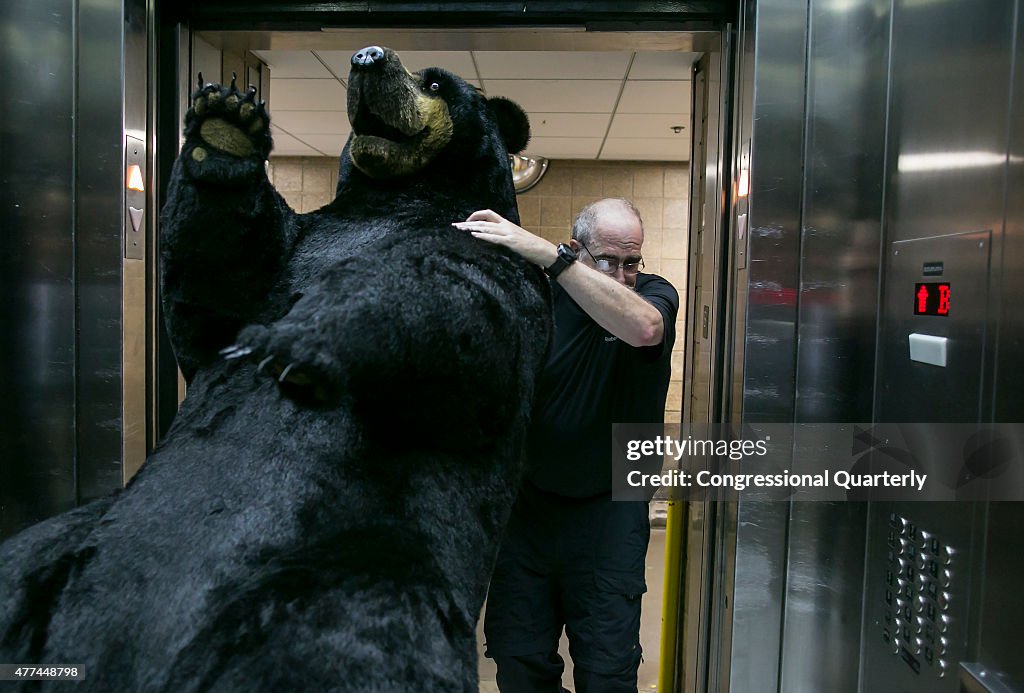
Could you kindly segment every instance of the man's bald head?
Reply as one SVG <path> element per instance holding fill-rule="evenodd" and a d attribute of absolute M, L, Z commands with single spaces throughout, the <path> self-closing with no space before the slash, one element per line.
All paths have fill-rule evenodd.
<path fill-rule="evenodd" d="M 631 202 L 623 198 L 605 198 L 586 205 L 577 215 L 572 226 L 572 239 L 576 240 L 583 244 L 590 245 L 596 233 L 600 234 L 599 227 L 634 228 L 639 230 L 641 244 L 643 235 L 643 223 L 639 212 Z"/>
<path fill-rule="evenodd" d="M 641 250 L 644 238 L 642 220 L 639 213 L 631 202 L 622 198 L 606 198 L 587 205 L 578 214 L 573 224 L 571 245 L 578 255 L 583 248 L 586 256 L 583 261 L 592 267 L 599 268 L 599 263 L 607 262 L 615 269 L 605 273 L 624 285 L 632 288 L 635 284 L 637 276 L 636 266 L 642 264 Z M 625 264 L 634 268 L 629 273 L 624 269 Z"/>

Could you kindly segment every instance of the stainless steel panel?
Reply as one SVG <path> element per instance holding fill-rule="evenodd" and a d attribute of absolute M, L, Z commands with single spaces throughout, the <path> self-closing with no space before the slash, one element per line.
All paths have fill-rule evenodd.
<path fill-rule="evenodd" d="M 881 230 L 890 13 L 888 0 L 858 0 L 841 4 L 816 1 L 811 6 L 803 187 L 804 197 L 795 421 L 806 422 L 869 421 L 872 413 L 871 383 L 875 365 L 875 342 Z"/>
<path fill-rule="evenodd" d="M 781 672 L 778 690 L 790 693 L 827 691 L 834 693 L 858 691 L 860 630 L 867 508 L 865 503 L 794 502 L 791 507 L 788 529 L 788 555 L 785 570 L 785 613 L 782 639 Z"/>
<path fill-rule="evenodd" d="M 75 324 L 73 227 L 74 223 L 74 117 L 75 79 L 74 4 L 71 0 L 16 0 L 0 4 L 0 25 L 5 27 L 4 47 L 0 51 L 0 177 L 4 182 L 0 187 L 0 296 L 0 425 L 0 538 L 74 505 Z"/>
<path fill-rule="evenodd" d="M 975 538 L 980 525 L 982 506 L 968 503 L 873 503 L 870 513 L 865 591 L 862 691 L 886 690 L 942 692 L 958 690 L 957 664 L 968 657 L 968 623 L 973 606 L 970 601 L 971 569 L 980 557 Z"/>
<path fill-rule="evenodd" d="M 875 363 L 875 342 L 884 161 L 889 13 L 888 0 L 863 0 L 842 5 L 813 1 L 810 9 L 804 174 L 803 232 L 798 327 L 795 422 L 869 421 L 871 417 L 871 386 Z M 790 516 L 780 691 L 858 691 L 861 600 L 867 507 L 859 503 L 793 503 Z M 808 449 L 797 428 L 797 449 Z"/>
<path fill-rule="evenodd" d="M 1024 572 L 1024 539 L 1020 530 L 1024 523 L 1024 503 L 990 503 L 987 509 L 986 537 L 984 567 L 978 578 L 979 595 L 972 610 L 977 614 L 979 632 L 974 650 L 968 656 L 985 667 L 993 677 L 1016 690 L 1024 690 L 1024 661 L 1021 657 L 1021 624 L 1024 620 L 1024 601 L 1021 597 L 1021 576 Z"/>
<path fill-rule="evenodd" d="M 1020 309 L 1020 297 L 1024 295 L 1024 193 L 1024 127 L 1024 3 L 1017 0 L 1017 19 L 1014 42 L 1015 46 L 1012 95 L 1007 114 L 1010 129 L 1009 149 L 1004 190 L 1006 205 L 1004 247 L 1001 265 L 1001 281 L 1002 295 L 999 307 L 998 353 L 996 360 L 996 390 L 993 397 L 994 407 L 992 418 L 996 421 L 1024 421 L 1024 370 L 1021 366 L 1021 356 L 1024 352 L 1024 314 Z"/>
<path fill-rule="evenodd" d="M 728 688 L 721 687 L 717 689 L 741 692 L 776 691 L 779 677 L 783 609 L 786 586 L 786 537 L 789 519 L 789 503 L 749 502 L 736 504 L 735 547 L 733 554 L 733 593 L 730 602 L 731 634 L 728 667 Z"/>
<path fill-rule="evenodd" d="M 961 662 L 959 669 L 959 680 L 962 693 L 1013 693 L 1017 690 L 1006 685 L 998 673 L 990 670 L 983 665 L 975 663 L 967 663 Z"/>
<path fill-rule="evenodd" d="M 734 215 L 748 214 L 746 325 L 744 333 L 742 412 L 746 423 L 793 421 L 795 403 L 797 298 L 800 277 L 801 187 L 806 42 L 808 4 L 801 0 L 765 0 L 756 3 L 755 27 L 743 30 L 756 32 L 754 60 L 740 69 L 755 72 L 751 111 L 750 198 L 737 201 Z M 730 656 L 728 676 L 729 689 L 737 691 L 775 690 L 779 682 L 789 510 L 786 503 L 740 503 L 737 511 L 734 594 L 732 600 Z M 785 468 L 789 460 L 762 460 Z M 735 151 L 739 154 L 744 137 L 740 136 Z M 747 85 L 741 76 L 740 87 Z"/>
<path fill-rule="evenodd" d="M 689 343 L 685 353 L 684 404 L 683 421 L 716 422 L 722 418 L 722 398 L 723 331 L 726 324 L 729 288 L 724 278 L 729 261 L 729 247 L 726 200 L 729 161 L 726 149 L 730 134 L 729 111 L 732 42 L 727 33 L 725 61 L 721 52 L 710 52 L 695 64 L 692 130 L 694 137 L 690 182 L 689 255 L 687 298 L 687 338 Z"/>
<path fill-rule="evenodd" d="M 884 325 L 881 335 L 876 421 L 969 422 L 978 421 L 981 413 L 982 370 L 985 341 L 992 233 L 983 231 L 895 242 L 888 253 Z M 951 291 L 949 316 L 915 315 L 915 286 L 920 283 L 948 283 Z M 911 333 L 924 334 L 948 339 L 948 359 L 946 367 L 911 361 L 907 340 Z M 942 276 L 924 276 L 924 267 L 939 262 L 944 266 Z"/>
<path fill-rule="evenodd" d="M 803 0 L 768 0 L 757 3 L 757 42 L 754 68 L 757 82 L 754 92 L 749 206 L 748 289 L 743 405 L 743 418 L 749 422 L 781 422 L 794 420 L 797 299 L 800 278 L 801 192 L 806 65 L 805 59 L 808 6 Z M 738 207 L 737 215 L 746 211 Z"/>
<path fill-rule="evenodd" d="M 77 4 L 78 49 L 76 118 L 85 125 L 77 132 L 75 170 L 77 185 L 77 206 L 75 219 L 78 350 L 77 407 L 77 459 L 79 500 L 83 502 L 107 494 L 122 486 L 122 286 L 124 177 L 123 164 L 123 95 L 122 91 L 124 18 L 121 0 L 98 0 Z"/>
<path fill-rule="evenodd" d="M 683 421 L 707 423 L 720 420 L 722 407 L 723 330 L 728 323 L 727 309 L 728 285 L 722 280 L 729 258 L 724 189 L 728 165 L 727 144 L 731 128 L 727 118 L 731 84 L 732 26 L 724 32 L 723 51 L 707 53 L 698 63 L 694 80 L 693 149 L 690 183 L 690 255 L 687 293 L 687 339 Z M 718 654 L 709 643 L 709 633 L 722 631 L 721 614 L 716 604 L 729 598 L 719 572 L 724 538 L 718 535 L 723 525 L 723 507 L 717 504 L 687 503 L 686 561 L 683 573 L 681 659 L 677 671 L 676 689 L 694 693 L 715 688 L 712 663 Z"/>
<path fill-rule="evenodd" d="M 889 242 L 974 231 L 993 230 L 991 257 L 1001 257 L 1004 204 L 1004 174 L 1009 102 L 1010 59 L 1013 31 L 1013 1 L 978 4 L 963 0 L 959 2 L 929 3 L 896 2 L 893 20 L 892 89 L 886 204 L 887 233 Z M 973 385 L 985 400 L 990 390 L 992 358 L 986 353 L 985 373 L 979 372 Z M 877 392 L 877 420 L 892 420 L 895 403 L 887 404 L 884 393 Z M 995 315 L 979 311 L 969 318 L 989 331 Z M 977 283 L 975 278 L 966 289 L 954 288 L 963 301 L 964 290 L 983 293 L 988 282 Z M 922 411 L 921 416 L 942 416 L 938 411 Z M 973 412 L 966 421 L 977 420 L 979 413 Z"/>
<path fill-rule="evenodd" d="M 996 421 L 1024 421 L 1024 368 L 1021 363 L 1024 352 L 1024 318 L 1020 309 L 1021 298 L 1024 294 L 1024 193 L 1024 108 L 1024 4 L 1018 0 L 1016 8 L 1015 44 L 1012 95 L 1007 121 L 1010 125 L 1009 154 L 1004 192 L 1006 201 L 1005 233 L 1001 266 L 1001 298 L 999 302 L 998 351 L 992 418 Z M 1024 690 L 1024 658 L 1020 657 L 1021 643 L 1020 625 L 1024 620 L 1024 603 L 1020 591 L 1020 577 L 1024 572 L 1024 503 L 992 503 L 988 509 L 984 573 L 979 580 L 978 635 L 974 660 L 1017 690 Z"/>

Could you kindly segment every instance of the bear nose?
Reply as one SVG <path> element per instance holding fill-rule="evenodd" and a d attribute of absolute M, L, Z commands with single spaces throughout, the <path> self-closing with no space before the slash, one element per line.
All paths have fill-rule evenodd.
<path fill-rule="evenodd" d="M 351 65 L 361 67 L 370 67 L 375 63 L 382 61 L 385 55 L 384 50 L 378 46 L 369 46 L 358 51 L 351 57 Z"/>

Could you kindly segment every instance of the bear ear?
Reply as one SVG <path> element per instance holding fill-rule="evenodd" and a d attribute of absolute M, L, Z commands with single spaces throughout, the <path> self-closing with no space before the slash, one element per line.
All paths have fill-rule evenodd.
<path fill-rule="evenodd" d="M 514 154 L 523 151 L 526 147 L 530 137 L 530 130 L 528 118 L 522 108 L 512 101 L 502 97 L 487 98 L 488 105 L 497 123 L 502 138 L 509 153 Z"/>

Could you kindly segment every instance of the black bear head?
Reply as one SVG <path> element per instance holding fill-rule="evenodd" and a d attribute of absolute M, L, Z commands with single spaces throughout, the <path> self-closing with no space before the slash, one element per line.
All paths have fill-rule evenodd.
<path fill-rule="evenodd" d="M 505 159 L 505 152 L 515 153 L 524 150 L 529 138 L 529 125 L 526 115 L 518 105 L 504 98 L 487 99 L 480 91 L 457 76 L 441 68 L 429 68 L 410 74 L 392 49 L 369 46 L 353 55 L 348 88 L 348 116 L 353 130 L 346 151 L 355 167 L 370 178 L 381 180 L 412 176 L 443 174 L 445 163 L 463 167 L 480 157 Z"/>

